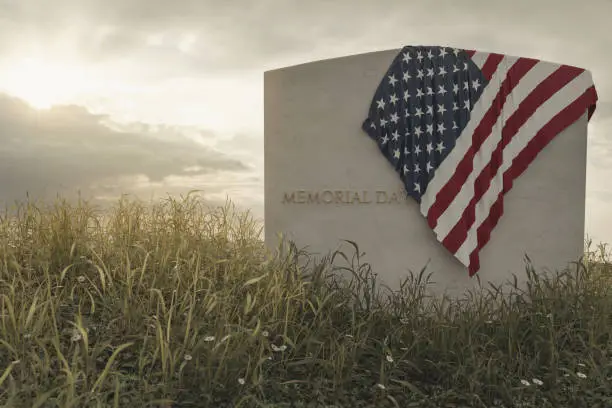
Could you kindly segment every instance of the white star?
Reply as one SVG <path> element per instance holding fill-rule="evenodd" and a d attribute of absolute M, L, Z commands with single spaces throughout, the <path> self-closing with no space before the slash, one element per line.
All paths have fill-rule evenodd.
<path fill-rule="evenodd" d="M 462 69 L 467 70 L 468 70 L 468 65 L 465 61 L 464 64 L 464 68 Z"/>
<path fill-rule="evenodd" d="M 390 121 L 394 122 L 392 123 L 397 123 L 399 119 L 399 115 L 398 117 L 397 113 L 392 113 L 390 117 Z"/>
<path fill-rule="evenodd" d="M 442 141 L 438 143 L 436 149 L 439 153 L 443 153 L 442 152 L 445 148 L 443 143 Z"/>
<path fill-rule="evenodd" d="M 381 144 L 384 145 L 388 142 L 389 139 L 387 135 L 385 135 L 382 139 Z"/>
<path fill-rule="evenodd" d="M 421 89 L 417 89 L 417 93 L 416 97 L 419 98 L 423 96 L 424 96 L 424 94 Z"/>
<path fill-rule="evenodd" d="M 407 147 L 405 147 L 404 150 L 404 155 L 409 155 L 410 153 Z M 408 136 L 408 135 L 409 134 L 405 135 Z"/>
<path fill-rule="evenodd" d="M 439 85 L 439 89 L 437 93 L 442 95 L 444 96 L 447 92 L 444 86 L 443 85 Z"/>
<path fill-rule="evenodd" d="M 432 77 L 434 76 L 434 69 L 432 68 L 428 68 L 427 71 L 428 71 L 427 76 Z"/>
<path fill-rule="evenodd" d="M 383 118 L 381 118 L 380 121 L 380 125 L 381 127 L 385 127 L 387 123 L 387 122 L 388 121 Z"/>
<path fill-rule="evenodd" d="M 418 174 L 421 171 L 418 163 L 414 165 L 414 172 Z"/>
<path fill-rule="evenodd" d="M 427 162 L 426 167 L 427 174 L 428 173 L 432 170 L 434 169 L 433 166 L 431 166 L 430 162 Z"/>
<path fill-rule="evenodd" d="M 417 107 L 416 109 L 415 116 L 419 117 L 420 118 L 423 114 L 423 112 L 421 108 Z"/>
<path fill-rule="evenodd" d="M 453 126 L 452 128 L 453 130 L 458 128 L 457 123 L 456 125 L 456 121 L 453 121 Z"/>
<path fill-rule="evenodd" d="M 466 99 L 464 102 L 464 108 L 466 109 L 470 109 L 470 103 L 469 99 Z"/>
<path fill-rule="evenodd" d="M 374 129 L 376 129 L 376 126 L 374 122 L 371 122 L 370 127 Z"/>
<path fill-rule="evenodd" d="M 390 103 L 394 104 L 395 105 L 398 100 L 397 96 L 394 94 L 392 94 L 390 98 Z"/>
<path fill-rule="evenodd" d="M 477 90 L 480 86 L 480 84 L 478 79 L 475 79 L 472 83 L 472 88 L 473 86 L 474 90 Z"/>
<path fill-rule="evenodd" d="M 395 141 L 399 140 L 400 135 L 399 134 L 397 130 L 395 130 L 392 135 L 393 135 L 393 140 Z"/>
<path fill-rule="evenodd" d="M 410 113 L 408 109 L 405 109 L 405 118 L 409 118 L 410 117 Z"/>
<path fill-rule="evenodd" d="M 459 49 L 453 48 L 453 54 L 454 52 L 455 56 L 459 56 L 458 55 L 460 51 Z"/>
<path fill-rule="evenodd" d="M 418 183 L 414 183 L 414 191 L 416 191 L 420 193 L 421 192 L 420 185 Z"/>
<path fill-rule="evenodd" d="M 418 139 L 418 137 L 420 137 L 423 132 L 421 128 L 419 127 L 417 127 L 414 132 Z"/>
<path fill-rule="evenodd" d="M 458 71 L 460 70 L 457 68 L 456 64 L 454 64 L 453 67 L 453 73 L 457 72 Z"/>
<path fill-rule="evenodd" d="M 395 84 L 397 81 L 397 79 L 395 79 L 394 75 L 392 75 L 388 77 L 390 85 L 393 86 L 395 86 Z"/>
<path fill-rule="evenodd" d="M 441 123 L 437 125 L 437 130 L 438 132 L 443 134 L 446 129 L 443 123 Z"/>
<path fill-rule="evenodd" d="M 428 53 L 428 58 L 431 59 L 434 57 L 434 56 L 431 50 L 429 50 Z"/>
<path fill-rule="evenodd" d="M 403 168 L 404 175 L 405 174 L 409 172 L 409 171 L 408 167 L 406 166 L 408 165 L 404 165 Z"/>
<path fill-rule="evenodd" d="M 401 158 L 400 157 L 400 151 L 399 149 L 395 149 L 394 152 L 394 157 L 397 159 Z"/>
<path fill-rule="evenodd" d="M 417 156 L 421 153 L 421 149 L 419 145 L 418 144 L 415 148 L 415 155 L 417 155 Z"/>
<path fill-rule="evenodd" d="M 447 110 L 443 104 L 438 104 L 438 109 L 437 113 L 439 113 L 443 115 L 446 111 Z"/>
<path fill-rule="evenodd" d="M 446 69 L 445 71 L 444 67 L 440 67 L 438 75 L 443 76 L 447 74 Z"/>
<path fill-rule="evenodd" d="M 408 82 L 409 79 L 411 79 L 411 77 L 408 71 L 407 71 L 403 73 L 403 80 L 406 82 Z"/>
<path fill-rule="evenodd" d="M 428 132 L 431 136 L 433 133 L 433 124 L 428 124 L 426 125 L 427 129 L 427 134 Z"/>
<path fill-rule="evenodd" d="M 433 95 L 433 91 L 431 87 L 427 87 L 427 95 L 429 96 Z"/>
<path fill-rule="evenodd" d="M 469 90 L 469 85 L 467 81 L 465 81 L 464 84 L 463 90 Z"/>
<path fill-rule="evenodd" d="M 427 111 L 426 113 L 430 115 L 433 115 L 433 106 L 429 105 L 431 106 L 427 106 Z"/>
<path fill-rule="evenodd" d="M 433 149 L 432 143 L 428 143 L 426 147 L 426 149 L 428 153 L 429 155 Z"/>
<path fill-rule="evenodd" d="M 422 61 L 423 57 L 421 51 L 417 52 L 417 58 L 419 61 L 420 62 Z"/>
<path fill-rule="evenodd" d="M 404 57 L 403 58 L 404 62 L 409 63 L 410 59 L 411 61 L 411 55 L 410 57 L 409 52 L 405 52 L 407 53 L 404 53 Z"/>
<path fill-rule="evenodd" d="M 455 111 L 459 109 L 457 105 L 457 102 L 453 102 L 453 106 L 452 110 Z"/>
<path fill-rule="evenodd" d="M 419 79 L 423 78 L 424 74 L 423 70 L 419 69 L 417 71 L 417 78 Z"/>
<path fill-rule="evenodd" d="M 381 99 L 377 101 L 378 107 L 380 109 L 384 109 L 385 105 L 385 103 L 383 99 L 381 97 Z"/>
<path fill-rule="evenodd" d="M 410 97 L 411 95 L 409 93 L 407 89 L 405 92 L 404 90 L 404 96 L 403 98 L 406 102 Z"/>
<path fill-rule="evenodd" d="M 458 84 L 453 84 L 453 93 L 456 94 L 457 94 L 457 93 L 459 89 L 459 88 Z"/>

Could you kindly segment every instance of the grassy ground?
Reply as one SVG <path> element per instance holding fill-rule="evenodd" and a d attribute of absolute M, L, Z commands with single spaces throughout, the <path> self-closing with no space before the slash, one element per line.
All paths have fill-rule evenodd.
<path fill-rule="evenodd" d="M 378 292 L 374 276 L 359 254 L 336 253 L 334 265 L 348 266 L 355 278 L 345 282 L 333 277 L 331 261 L 300 268 L 298 263 L 306 255 L 287 245 L 274 257 L 267 255 L 259 238 L 259 228 L 247 214 L 236 214 L 230 206 L 210 210 L 196 197 L 144 206 L 134 201 L 121 201 L 107 218 L 84 203 L 74 206 L 61 201 L 49 206 L 21 205 L 17 217 L 4 217 L 0 225 L 0 404 L 5 407 L 297 407 L 314 406 L 359 407 L 612 407 L 612 284 L 604 247 L 590 254 L 576 269 L 543 281 L 533 275 L 527 291 L 501 294 L 492 290 L 462 302 L 425 302 L 422 275 L 410 277 L 398 293 Z"/>

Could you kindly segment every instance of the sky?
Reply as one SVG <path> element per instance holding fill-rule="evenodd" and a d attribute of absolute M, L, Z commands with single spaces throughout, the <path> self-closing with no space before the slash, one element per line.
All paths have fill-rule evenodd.
<path fill-rule="evenodd" d="M 98 203 L 113 203 L 123 193 L 147 200 L 199 189 L 210 202 L 223 202 L 227 197 L 259 218 L 263 217 L 263 71 L 328 58 L 415 45 L 441 45 L 536 58 L 590 69 L 599 95 L 597 110 L 589 125 L 586 212 L 586 233 L 596 242 L 612 242 L 612 111 L 612 31 L 609 27 L 612 0 L 567 1 L 563 0 L 496 1 L 490 0 L 367 1 L 363 0 L 262 0 L 237 2 L 212 0 L 0 0 L 0 202 L 9 204 L 28 195 L 37 199 L 79 194 Z"/>

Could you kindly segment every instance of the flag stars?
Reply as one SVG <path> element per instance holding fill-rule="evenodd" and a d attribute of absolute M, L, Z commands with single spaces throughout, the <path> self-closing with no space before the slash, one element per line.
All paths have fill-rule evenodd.
<path fill-rule="evenodd" d="M 440 55 L 441 58 L 444 58 L 447 54 L 447 52 L 445 48 L 441 48 Z"/>
<path fill-rule="evenodd" d="M 431 87 L 427 87 L 427 94 L 428 96 L 432 96 L 434 94 L 432 89 Z"/>
<path fill-rule="evenodd" d="M 424 114 L 421 108 L 419 107 L 416 108 L 415 116 L 417 116 L 419 118 Z"/>
<path fill-rule="evenodd" d="M 459 88 L 458 84 L 453 84 L 453 92 L 456 96 L 457 92 L 458 94 Z"/>
<path fill-rule="evenodd" d="M 400 151 L 399 149 L 395 149 L 394 152 L 394 157 L 395 159 L 399 159 L 400 157 Z"/>
<path fill-rule="evenodd" d="M 447 73 L 443 66 L 439 68 L 439 73 L 437 74 L 443 77 L 447 74 Z"/>
<path fill-rule="evenodd" d="M 437 125 L 437 129 L 438 133 L 443 134 L 444 134 L 444 133 L 446 129 L 443 123 L 441 123 Z"/>
<path fill-rule="evenodd" d="M 394 123 L 395 125 L 398 122 L 399 118 L 400 117 L 396 114 L 398 113 L 392 113 L 390 117 L 390 121 Z"/>
<path fill-rule="evenodd" d="M 472 87 L 473 87 L 476 92 L 480 86 L 479 80 L 477 79 L 475 79 L 472 83 Z"/>
<path fill-rule="evenodd" d="M 408 90 L 405 90 L 404 93 L 403 100 L 407 102 L 411 95 L 410 94 Z"/>
<path fill-rule="evenodd" d="M 398 141 L 400 137 L 399 131 L 395 130 L 392 135 L 394 141 Z"/>
<path fill-rule="evenodd" d="M 387 120 L 383 118 L 381 118 L 380 121 L 380 125 L 381 127 L 385 127 L 387 123 Z"/>
<path fill-rule="evenodd" d="M 409 79 L 411 79 L 411 77 L 408 71 L 407 71 L 403 73 L 403 80 L 406 82 L 408 82 Z"/>
<path fill-rule="evenodd" d="M 428 143 L 426 147 L 427 153 L 430 154 L 434 149 L 432 143 Z"/>
<path fill-rule="evenodd" d="M 426 130 L 428 134 L 433 135 L 433 124 L 430 124 L 426 125 L 427 129 Z"/>
<path fill-rule="evenodd" d="M 419 98 L 424 96 L 424 94 L 422 90 L 421 89 L 417 89 L 417 93 L 416 97 Z"/>
<path fill-rule="evenodd" d="M 414 152 L 417 157 L 422 151 L 419 145 L 417 145 L 415 146 L 415 150 Z"/>
<path fill-rule="evenodd" d="M 463 86 L 463 90 L 469 90 L 469 83 L 466 81 L 464 81 Z"/>
<path fill-rule="evenodd" d="M 459 71 L 460 71 L 457 67 L 457 65 L 455 64 L 453 64 L 453 73 L 455 73 Z"/>
<path fill-rule="evenodd" d="M 417 53 L 417 59 L 419 62 L 420 64 L 421 62 L 422 61 L 424 57 L 423 58 L 422 53 L 423 52 L 419 51 Z"/>
<path fill-rule="evenodd" d="M 441 154 L 444 151 L 445 147 L 442 141 L 437 144 L 436 151 Z"/>
<path fill-rule="evenodd" d="M 439 91 L 438 89 L 437 93 L 442 95 L 443 97 L 447 92 L 446 88 L 442 85 L 439 85 Z"/>
<path fill-rule="evenodd" d="M 427 173 L 431 173 L 429 172 L 434 169 L 434 168 L 429 161 L 428 161 L 426 165 L 426 169 Z"/>
<path fill-rule="evenodd" d="M 430 49 L 427 54 L 429 59 L 432 59 L 434 56 L 431 50 L 432 49 Z"/>
<path fill-rule="evenodd" d="M 384 111 L 385 104 L 384 100 L 381 98 L 380 100 L 376 101 L 377 104 L 379 109 L 383 109 Z"/>
<path fill-rule="evenodd" d="M 460 50 L 456 48 L 453 48 L 453 52 L 456 57 L 459 55 Z"/>
<path fill-rule="evenodd" d="M 432 115 L 433 117 L 433 106 L 429 105 L 428 107 L 427 105 L 427 112 L 425 112 L 429 115 Z"/>
<path fill-rule="evenodd" d="M 409 63 L 412 57 L 410 56 L 409 52 L 407 52 L 403 54 L 403 60 L 405 63 Z"/>
<path fill-rule="evenodd" d="M 381 144 L 384 145 L 388 143 L 389 139 L 387 135 L 384 135 L 384 136 L 381 141 Z"/>
<path fill-rule="evenodd" d="M 453 106 L 452 110 L 455 111 L 459 109 L 457 105 L 457 102 L 453 102 Z"/>
<path fill-rule="evenodd" d="M 443 104 L 438 104 L 438 109 L 437 113 L 439 113 L 443 115 L 447 110 Z"/>
<path fill-rule="evenodd" d="M 404 163 L 403 170 L 404 175 L 408 173 L 409 173 L 409 169 L 407 165 L 405 164 Z"/>
<path fill-rule="evenodd" d="M 417 138 L 421 136 L 423 132 L 421 128 L 422 127 L 416 127 L 415 132 L 414 130 L 414 134 L 418 137 Z"/>
<path fill-rule="evenodd" d="M 414 166 L 414 173 L 419 174 L 421 170 L 420 167 L 418 163 L 417 162 Z"/>
<path fill-rule="evenodd" d="M 418 183 L 414 183 L 414 191 L 418 192 L 420 195 L 421 189 L 421 188 L 419 184 Z"/>
<path fill-rule="evenodd" d="M 391 75 L 387 78 L 389 79 L 389 83 L 391 86 L 395 86 L 395 84 L 397 81 L 397 80 L 394 75 Z"/>
<path fill-rule="evenodd" d="M 427 74 L 428 77 L 433 77 L 434 75 L 434 69 L 432 68 L 428 68 L 427 71 L 428 71 Z"/>
<path fill-rule="evenodd" d="M 394 104 L 395 105 L 397 103 L 398 99 L 396 95 L 394 94 L 392 95 L 391 95 L 390 99 L 390 103 Z"/>
<path fill-rule="evenodd" d="M 420 69 L 418 69 L 417 72 L 417 77 L 418 79 L 422 79 L 424 76 L 424 71 Z"/>

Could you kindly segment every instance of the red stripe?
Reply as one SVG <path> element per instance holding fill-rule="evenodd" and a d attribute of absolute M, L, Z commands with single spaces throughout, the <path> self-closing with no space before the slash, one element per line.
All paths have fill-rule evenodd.
<path fill-rule="evenodd" d="M 490 53 L 487 59 L 481 70 L 483 74 L 487 81 L 490 81 L 494 73 L 504 57 L 504 55 L 495 53 Z"/>
<path fill-rule="evenodd" d="M 468 56 L 469 57 L 471 58 L 476 52 L 475 50 L 464 50 L 464 51 Z"/>
<path fill-rule="evenodd" d="M 478 245 L 470 255 L 469 275 L 472 276 L 479 270 L 479 264 L 478 253 L 486 244 L 489 240 L 492 231 L 495 227 L 503 214 L 503 196 L 510 191 L 513 185 L 513 181 L 524 172 L 524 171 L 535 158 L 553 138 L 572 124 L 582 116 L 586 110 L 591 110 L 597 100 L 597 95 L 594 87 L 590 87 L 579 97 L 556 115 L 545 125 L 519 154 L 513 161 L 512 166 L 503 174 L 503 189 L 498 196 L 496 201 L 492 206 L 488 216 L 477 230 L 477 235 Z"/>
<path fill-rule="evenodd" d="M 433 229 L 436 227 L 438 219 L 448 207 L 460 190 L 463 184 L 473 169 L 473 157 L 484 141 L 490 134 L 493 126 L 496 122 L 502 110 L 503 105 L 507 97 L 525 74 L 538 62 L 532 59 L 525 59 L 521 58 L 511 67 L 503 81 L 499 90 L 493 102 L 481 121 L 476 128 L 472 136 L 472 144 L 458 165 L 454 173 L 449 180 L 441 189 L 436 196 L 435 200 L 428 212 L 427 217 L 429 226 Z"/>
<path fill-rule="evenodd" d="M 536 86 L 532 92 L 521 102 L 518 108 L 503 126 L 501 139 L 492 153 L 490 161 L 483 169 L 474 182 L 474 195 L 465 209 L 458 223 L 452 229 L 442 242 L 452 253 L 456 252 L 463 243 L 467 236 L 469 230 L 475 221 L 476 205 L 485 194 L 503 162 L 503 150 L 518 132 L 520 128 L 536 111 L 540 106 L 572 80 L 581 74 L 585 70 L 574 67 L 562 66 Z"/>

